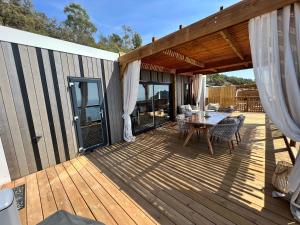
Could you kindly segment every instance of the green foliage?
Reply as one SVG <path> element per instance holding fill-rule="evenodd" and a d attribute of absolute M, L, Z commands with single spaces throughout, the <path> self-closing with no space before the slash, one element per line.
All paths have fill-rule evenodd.
<path fill-rule="evenodd" d="M 99 40 L 98 45 L 99 48 L 115 52 L 127 52 L 133 49 L 140 47 L 142 43 L 142 40 L 141 35 L 133 31 L 131 27 L 124 25 L 122 27 L 123 33 L 122 31 L 122 36 L 119 35 L 114 33 L 110 35 L 106 36 L 101 35 Z"/>
<path fill-rule="evenodd" d="M 250 79 L 247 79 L 230 76 L 228 76 L 221 74 L 214 74 L 212 75 L 208 75 L 207 78 L 207 85 L 210 86 L 215 86 L 232 85 L 250 84 L 254 84 L 256 82 Z"/>
<path fill-rule="evenodd" d="M 48 36 L 73 42 L 116 52 L 127 52 L 141 46 L 142 40 L 140 35 L 129 27 L 124 25 L 122 28 L 123 32 L 121 36 L 114 33 L 107 36 L 101 36 L 98 44 L 94 39 L 94 35 L 97 30 L 96 26 L 92 23 L 86 10 L 82 8 L 80 4 L 71 3 L 64 8 L 64 12 L 67 17 L 65 21 L 58 23 L 55 18 L 49 18 L 43 13 L 36 11 L 31 0 L 0 0 L 0 25 L 7 26 L 23 30 Z"/>
<path fill-rule="evenodd" d="M 141 47 L 142 43 L 142 38 L 140 34 L 136 32 L 133 34 L 132 40 L 133 48 L 135 49 L 139 47 Z"/>
<path fill-rule="evenodd" d="M 89 45 L 91 46 L 95 45 L 95 41 L 93 37 L 94 34 L 97 30 L 95 26 L 90 20 L 89 16 L 86 11 L 86 10 L 82 8 L 79 4 L 72 3 L 70 4 L 64 8 L 64 12 L 67 16 L 67 18 L 63 23 L 64 27 L 68 32 L 70 41 L 85 45 Z"/>

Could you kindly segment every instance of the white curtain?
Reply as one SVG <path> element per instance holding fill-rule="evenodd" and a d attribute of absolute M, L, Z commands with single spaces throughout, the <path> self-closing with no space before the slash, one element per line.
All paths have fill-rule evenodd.
<path fill-rule="evenodd" d="M 206 75 L 202 75 L 200 79 L 201 83 L 200 81 L 200 88 L 199 90 L 200 94 L 199 107 L 201 111 L 204 111 L 205 110 L 205 106 L 206 92 Z"/>
<path fill-rule="evenodd" d="M 202 112 L 205 108 L 206 88 L 206 76 L 204 75 L 195 75 L 193 82 L 193 93 L 196 104 Z"/>
<path fill-rule="evenodd" d="M 198 104 L 200 100 L 200 94 L 199 89 L 201 85 L 200 81 L 201 83 L 200 75 L 195 75 L 193 81 L 192 86 L 193 96 L 195 100 L 196 105 L 198 105 Z"/>
<path fill-rule="evenodd" d="M 129 63 L 124 73 L 123 84 L 123 109 L 124 113 L 122 117 L 123 117 L 124 121 L 124 130 L 123 137 L 125 141 L 130 142 L 134 142 L 135 138 L 132 133 L 132 130 L 130 114 L 132 113 L 135 107 L 137 99 L 138 93 L 139 82 L 140 74 L 141 61 L 140 60 L 136 60 L 136 61 Z"/>
<path fill-rule="evenodd" d="M 251 19 L 249 23 L 249 31 L 253 65 L 255 77 L 261 100 L 264 109 L 274 124 L 288 137 L 296 141 L 300 141 L 300 66 L 300 13 L 300 9 L 298 3 L 292 6 L 287 6 L 282 9 Z M 296 163 L 289 178 L 288 189 L 293 194 L 300 183 L 300 157 L 297 157 Z"/>

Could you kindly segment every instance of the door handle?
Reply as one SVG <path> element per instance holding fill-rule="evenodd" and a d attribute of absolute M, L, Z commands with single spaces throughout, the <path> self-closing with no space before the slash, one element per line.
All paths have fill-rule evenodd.
<path fill-rule="evenodd" d="M 99 110 L 101 111 L 99 113 L 101 118 L 103 118 L 103 110 Z"/>

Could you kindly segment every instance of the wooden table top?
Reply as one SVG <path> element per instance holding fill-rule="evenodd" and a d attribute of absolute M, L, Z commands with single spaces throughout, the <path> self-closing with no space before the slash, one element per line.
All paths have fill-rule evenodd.
<path fill-rule="evenodd" d="M 214 126 L 218 124 L 221 121 L 231 115 L 231 113 L 215 112 L 209 112 L 209 117 L 205 117 L 200 114 L 202 113 L 193 114 L 191 117 L 187 118 L 187 123 L 197 125 L 205 125 Z"/>

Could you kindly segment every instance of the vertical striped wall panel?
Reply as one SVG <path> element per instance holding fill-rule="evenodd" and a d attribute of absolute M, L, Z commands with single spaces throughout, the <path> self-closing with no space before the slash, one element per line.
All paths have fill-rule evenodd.
<path fill-rule="evenodd" d="M 122 116 L 122 109 L 121 86 L 119 76 L 119 67 L 118 62 L 99 59 L 78 55 L 10 43 L 1 41 L 0 47 L 0 133 L 11 177 L 14 179 L 45 168 L 75 157 L 78 151 L 78 146 L 73 114 L 72 102 L 68 85 L 68 77 L 83 77 L 97 79 L 101 79 L 105 96 L 109 143 L 114 143 L 122 140 L 123 123 Z"/>
<path fill-rule="evenodd" d="M 107 104 L 107 112 L 109 124 L 109 132 L 111 133 L 110 138 L 111 138 L 110 143 L 114 143 L 122 140 L 123 129 L 123 125 L 122 112 L 123 112 L 122 103 L 121 86 L 119 76 L 119 67 L 117 62 L 115 62 L 104 60 L 98 60 L 98 63 L 101 67 L 104 84 L 105 97 Z"/>

